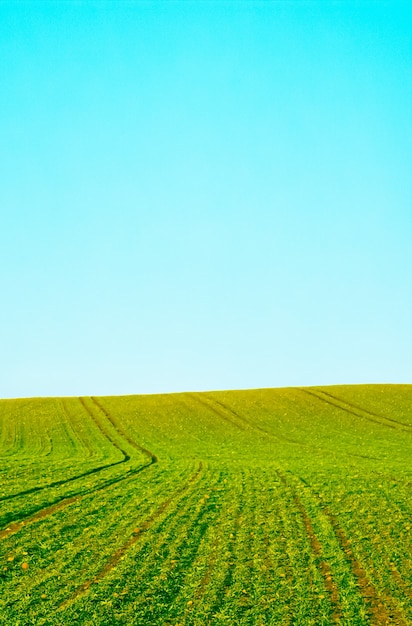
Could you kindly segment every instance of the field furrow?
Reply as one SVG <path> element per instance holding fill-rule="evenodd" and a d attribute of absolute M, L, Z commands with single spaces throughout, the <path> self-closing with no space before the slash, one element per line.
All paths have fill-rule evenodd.
<path fill-rule="evenodd" d="M 122 437 L 134 448 L 149 458 L 151 463 L 156 463 L 158 460 L 156 456 L 150 451 L 146 448 L 140 445 L 134 440 L 128 436 L 124 429 L 118 425 L 113 417 L 96 398 L 93 397 L 91 398 L 94 403 L 106 417 L 113 427 L 119 434 Z"/>
<path fill-rule="evenodd" d="M 385 415 L 379 414 L 373 411 L 369 410 L 364 407 L 342 398 L 325 390 L 319 390 L 318 393 L 322 396 L 330 397 L 338 402 L 348 406 L 355 410 L 373 417 L 384 422 L 389 422 L 395 425 L 399 426 L 403 426 L 405 430 L 411 430 L 412 426 L 408 423 L 402 421 L 398 419 L 393 419 Z"/>
<path fill-rule="evenodd" d="M 355 408 L 349 403 L 340 401 L 329 394 L 325 394 L 321 391 L 317 392 L 302 388 L 301 391 L 326 403 L 332 406 L 342 410 L 355 416 L 385 427 L 395 429 L 403 429 L 401 425 L 395 420 L 390 421 L 385 418 L 381 418 L 372 414 L 372 413 Z"/>
<path fill-rule="evenodd" d="M 16 533 L 23 527 L 41 520 L 59 510 L 82 498 L 86 495 L 100 491 L 118 483 L 130 480 L 142 471 L 151 467 L 152 463 L 147 464 L 136 468 L 128 468 L 126 473 L 107 479 L 104 481 L 90 486 L 80 491 L 75 491 L 69 496 L 63 496 L 59 497 L 50 505 L 42 506 L 29 514 L 19 517 L 20 513 L 15 514 L 15 517 L 9 516 L 9 519 L 12 520 L 7 527 L 0 531 L 0 539 Z M 115 464 L 109 467 L 114 467 Z"/>
<path fill-rule="evenodd" d="M 319 571 L 323 578 L 324 588 L 328 592 L 333 609 L 331 616 L 331 620 L 339 624 L 342 613 L 339 592 L 338 588 L 332 574 L 331 568 L 327 560 L 324 556 L 325 551 L 318 537 L 315 533 L 309 514 L 296 492 L 293 497 L 295 503 L 301 515 L 304 524 L 305 532 L 309 540 L 312 551 Z M 285 477 L 278 471 L 283 483 L 287 484 Z"/>
<path fill-rule="evenodd" d="M 145 520 L 139 524 L 139 527 L 135 527 L 127 540 L 111 554 L 109 559 L 99 571 L 90 579 L 85 582 L 78 588 L 74 592 L 71 597 L 60 606 L 61 610 L 77 599 L 87 591 L 91 585 L 99 583 L 115 569 L 117 565 L 124 556 L 138 541 L 140 541 L 149 528 L 159 519 L 175 500 L 187 492 L 198 477 L 202 468 L 200 463 L 198 467 L 189 479 L 185 482 L 168 498 Z"/>
<path fill-rule="evenodd" d="M 412 483 L 412 387 L 391 385 L 324 388 L 297 388 L 142 396 L 65 398 L 0 401 L 0 623 L 16 626 L 130 626 L 406 626 L 412 622 L 412 508 L 409 488 Z"/>
<path fill-rule="evenodd" d="M 330 509 L 308 483 L 295 476 L 295 482 L 301 483 L 301 493 L 315 504 L 315 508 L 319 509 L 317 514 L 325 517 L 335 535 L 340 549 L 354 576 L 364 607 L 360 612 L 360 617 L 366 613 L 371 624 L 395 624 L 406 625 L 409 617 L 403 612 L 404 597 L 399 599 L 395 589 L 391 589 L 391 594 L 387 593 L 388 585 L 379 585 L 379 575 L 370 561 L 367 554 L 362 554 L 363 550 L 357 540 L 356 535 L 349 536 L 342 526 L 337 515 L 332 513 Z M 314 536 L 312 525 L 298 496 L 294 496 L 298 501 L 310 536 Z M 392 570 L 386 557 L 380 553 L 378 547 L 378 564 L 388 566 L 388 572 Z M 362 527 L 362 519 L 357 523 Z M 367 574 L 366 569 L 371 573 Z M 319 544 L 315 537 L 315 542 Z M 399 585 L 403 588 L 404 584 Z"/>

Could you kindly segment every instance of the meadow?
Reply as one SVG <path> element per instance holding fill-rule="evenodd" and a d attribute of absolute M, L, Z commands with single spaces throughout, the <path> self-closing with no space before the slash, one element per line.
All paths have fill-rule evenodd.
<path fill-rule="evenodd" d="M 358 385 L 136 396 L 0 400 L 0 623 L 10 626 L 43 625 L 236 626 L 329 625 L 407 625 L 412 623 L 411 547 L 412 423 L 412 385 Z"/>

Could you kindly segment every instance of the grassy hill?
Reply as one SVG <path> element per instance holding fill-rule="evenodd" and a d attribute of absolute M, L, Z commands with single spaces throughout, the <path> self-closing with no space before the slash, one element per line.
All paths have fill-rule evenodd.
<path fill-rule="evenodd" d="M 330 624 L 412 624 L 412 590 L 411 585 L 412 385 L 368 385 L 276 389 L 139 396 L 0 400 L 0 623 L 10 625 L 137 625 L 142 626 Z"/>

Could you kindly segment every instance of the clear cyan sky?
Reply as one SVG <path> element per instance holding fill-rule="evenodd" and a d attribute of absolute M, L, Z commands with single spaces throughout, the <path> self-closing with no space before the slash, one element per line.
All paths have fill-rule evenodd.
<path fill-rule="evenodd" d="M 343 383 L 412 382 L 412 6 L 409 1 L 208 1 L 108 2 L 1 1 L 0 5 L 0 294 L 0 397 L 137 393 Z"/>

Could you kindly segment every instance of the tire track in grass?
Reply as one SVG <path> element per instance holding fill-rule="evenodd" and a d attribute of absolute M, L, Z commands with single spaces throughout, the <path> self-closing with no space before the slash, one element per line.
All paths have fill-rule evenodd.
<path fill-rule="evenodd" d="M 27 495 L 30 495 L 48 489 L 68 484 L 75 481 L 102 471 L 105 469 L 119 465 L 128 462 L 131 458 L 129 454 L 119 446 L 115 440 L 108 434 L 106 429 L 103 428 L 87 406 L 83 398 L 79 398 L 79 400 L 84 409 L 98 428 L 113 446 L 122 454 L 123 458 L 119 461 L 102 465 L 91 469 L 66 479 L 57 480 L 41 486 L 31 488 L 18 493 L 0 497 L 0 502 L 10 500 Z M 152 460 L 152 454 L 147 451 L 150 456 L 152 462 L 157 462 Z"/>
<path fill-rule="evenodd" d="M 150 468 L 152 463 L 133 469 L 122 475 L 108 480 L 101 485 L 93 486 L 89 489 L 68 496 L 64 496 L 52 503 L 42 507 L 24 517 L 19 516 L 18 518 L 12 520 L 5 529 L 0 530 L 0 539 L 4 539 L 18 532 L 28 525 L 39 522 L 75 502 L 79 501 L 88 495 L 93 494 L 108 488 L 118 483 L 129 480 L 146 469 Z"/>
<path fill-rule="evenodd" d="M 210 410 L 216 414 L 225 421 L 238 429 L 242 430 L 242 431 L 246 430 L 246 425 L 242 422 L 240 423 L 235 419 L 233 419 L 233 411 L 231 417 L 228 414 L 212 404 L 212 400 L 208 399 L 204 396 L 200 396 L 193 393 L 185 394 L 193 399 L 198 403 Z M 236 413 L 234 416 L 236 418 Z"/>
<path fill-rule="evenodd" d="M 11 523 L 4 529 L 0 531 L 0 539 L 4 539 L 19 532 L 21 530 L 26 526 L 41 520 L 51 515 L 61 509 L 79 500 L 84 496 L 77 495 L 75 496 L 69 497 L 64 500 L 41 509 L 35 513 L 26 518 L 19 518 L 18 520 Z"/>
<path fill-rule="evenodd" d="M 366 605 L 369 607 L 371 620 L 371 624 L 378 626 L 394 623 L 398 626 L 408 626 L 407 622 L 404 617 L 394 605 L 391 598 L 383 596 L 383 599 L 390 605 L 391 611 L 396 621 L 393 622 L 389 613 L 377 590 L 368 577 L 362 565 L 355 555 L 351 546 L 351 542 L 337 520 L 336 516 L 332 514 L 328 507 L 324 507 L 323 511 L 330 521 L 341 548 L 350 564 L 352 571 L 358 582 L 359 588 Z"/>
<path fill-rule="evenodd" d="M 251 429 L 273 439 L 283 441 L 311 449 L 315 448 L 320 449 L 320 446 L 313 446 L 304 442 L 291 438 L 281 434 L 277 434 L 257 424 L 252 419 L 248 418 L 231 408 L 230 406 L 223 402 L 215 399 L 208 399 L 206 403 L 210 403 L 209 408 L 217 412 L 223 416 L 225 412 L 231 414 L 238 419 L 241 420 L 244 426 L 243 429 Z M 212 402 L 218 405 L 218 409 L 211 404 Z M 220 408 L 221 413 L 219 413 L 219 408 Z"/>
<path fill-rule="evenodd" d="M 278 441 L 280 440 L 307 448 L 313 448 L 308 444 L 292 439 L 282 435 L 276 434 L 254 423 L 221 401 L 219 401 L 214 398 L 207 398 L 205 395 L 199 396 L 195 394 L 187 394 L 198 401 L 201 404 L 213 412 L 226 421 L 243 431 L 252 429 L 266 436 Z"/>
<path fill-rule="evenodd" d="M 96 426 L 102 433 L 109 442 L 115 448 L 122 454 L 123 458 L 120 462 L 124 463 L 130 460 L 131 456 L 121 447 L 111 434 L 106 427 L 102 425 L 87 405 L 85 399 L 86 398 L 78 398 L 81 404 Z M 91 397 L 91 399 L 98 408 L 100 408 L 98 404 Z M 119 433 L 115 427 L 115 431 Z"/>
<path fill-rule="evenodd" d="M 330 566 L 323 558 L 323 551 L 322 546 L 317 537 L 314 531 L 312 523 L 299 497 L 295 494 L 293 497 L 296 505 L 299 510 L 305 526 L 306 534 L 309 538 L 313 553 L 319 562 L 318 569 L 320 569 L 324 582 L 325 587 L 329 594 L 333 608 L 332 619 L 335 623 L 339 623 L 340 619 L 342 615 L 340 605 L 340 599 L 338 589 L 332 577 Z"/>
<path fill-rule="evenodd" d="M 234 424 L 236 423 L 227 417 L 223 411 L 226 411 L 232 414 L 236 417 L 242 420 L 243 424 L 242 430 L 248 428 L 257 431 L 274 440 L 287 442 L 301 447 L 307 450 L 319 452 L 323 451 L 336 454 L 336 449 L 333 449 L 318 445 L 314 446 L 310 444 L 287 437 L 283 435 L 273 433 L 256 424 L 247 418 L 241 416 L 239 412 L 234 412 L 231 408 L 220 401 L 212 400 L 222 408 L 220 410 L 211 404 L 211 400 L 204 398 L 201 399 L 194 394 L 189 394 L 195 398 L 202 404 L 216 413 L 221 417 Z M 341 454 L 352 457 L 359 458 L 363 458 L 371 460 L 382 460 L 378 457 L 374 457 L 345 451 Z"/>
<path fill-rule="evenodd" d="M 136 441 L 129 437 L 129 435 L 120 427 L 112 416 L 106 408 L 95 397 L 91 397 L 91 399 L 94 403 L 106 417 L 112 425 L 117 432 L 133 447 L 142 453 L 150 459 L 152 464 L 158 462 L 158 458 L 151 451 L 137 443 Z"/>
<path fill-rule="evenodd" d="M 392 578 L 396 583 L 397 585 L 408 598 L 412 600 L 412 591 L 411 587 L 407 585 L 401 574 L 395 566 L 392 560 L 392 558 L 383 548 L 386 544 L 386 537 L 385 540 L 378 543 L 374 543 L 374 550 L 379 556 L 380 561 L 385 564 L 386 571 L 389 572 Z M 321 502 L 321 498 L 317 494 L 313 492 L 316 498 Z M 388 477 L 392 480 L 396 480 L 394 477 Z M 304 481 L 307 486 L 310 490 L 310 486 Z M 410 483 L 405 483 L 409 486 L 411 486 Z M 401 480 L 396 482 L 402 482 Z M 383 476 L 387 478 L 384 474 Z"/>
<path fill-rule="evenodd" d="M 346 405 L 347 405 L 353 409 L 358 410 L 371 416 L 376 417 L 380 420 L 386 420 L 391 422 L 394 424 L 404 426 L 406 430 L 412 430 L 412 426 L 410 424 L 385 416 L 379 414 L 364 408 L 352 402 L 330 393 L 322 389 L 318 389 L 317 392 L 323 394 Z"/>
<path fill-rule="evenodd" d="M 157 533 L 161 536 L 161 530 L 165 525 L 171 533 L 178 523 L 180 517 L 185 515 L 186 505 L 181 509 L 181 503 L 182 499 L 177 497 L 190 489 L 190 485 L 194 482 L 201 471 L 201 463 L 197 469 L 190 479 L 186 481 L 173 495 L 161 504 L 143 523 L 139 522 L 139 528 L 135 528 L 131 533 L 130 537 L 115 551 L 110 556 L 103 567 L 94 575 L 77 588 L 69 598 L 62 602 L 59 608 L 63 609 L 87 592 L 91 585 L 101 582 L 118 564 L 130 548 L 137 542 L 145 539 L 145 531 L 149 529 L 169 506 L 173 502 L 177 499 L 177 511 L 174 516 L 173 512 L 169 513 L 160 523 L 157 527 Z M 155 552 L 157 555 L 158 546 L 151 544 L 150 539 L 146 539 L 143 551 L 149 556 L 143 560 L 143 567 L 140 567 L 138 571 L 140 576 L 150 568 L 150 560 Z M 173 516 L 172 523 L 170 523 L 170 516 Z M 160 542 L 165 541 L 160 536 Z M 193 490 L 190 497 L 193 498 Z"/>
<path fill-rule="evenodd" d="M 28 489 L 15 494 L 11 494 L 7 496 L 0 497 L 0 501 L 9 501 L 21 497 L 35 493 L 38 493 L 45 490 L 64 485 L 69 484 L 80 479 L 100 472 L 106 469 L 125 463 L 130 457 L 117 462 L 96 467 L 72 477 L 51 482 L 45 485 Z"/>
<path fill-rule="evenodd" d="M 140 522 L 143 516 L 140 512 L 153 507 L 153 501 L 162 497 L 171 490 L 179 479 L 187 480 L 191 468 L 180 468 L 174 473 L 159 472 L 148 482 L 144 483 L 138 497 L 137 511 L 134 502 L 136 498 L 135 487 L 136 481 L 132 481 L 127 488 L 111 490 L 110 494 L 103 496 L 103 502 L 115 502 L 116 511 L 101 518 L 99 514 L 100 500 L 93 494 L 87 501 L 69 514 L 69 518 L 51 521 L 52 526 L 48 525 L 36 536 L 40 541 L 51 534 L 55 535 L 55 544 L 57 551 L 49 546 L 49 556 L 53 562 L 38 564 L 39 570 L 34 570 L 25 587 L 24 598 L 19 591 L 9 598 L 7 604 L 9 608 L 13 605 L 20 605 L 15 610 L 21 614 L 30 607 L 36 611 L 40 596 L 56 578 L 59 573 L 64 580 L 64 587 L 56 590 L 54 601 L 49 606 L 54 610 L 70 595 L 70 591 L 79 586 L 79 576 L 87 577 L 87 572 L 96 568 L 96 558 L 100 551 L 110 550 L 113 541 L 119 541 L 119 536 L 129 536 L 133 532 L 130 526 L 130 520 L 138 513 Z M 151 549 L 142 560 L 142 565 L 146 566 L 153 553 L 151 541 L 157 537 L 162 524 L 169 528 L 171 518 L 173 526 L 181 511 L 181 502 L 178 507 L 161 520 L 154 535 L 145 535 L 144 546 L 149 542 Z M 71 528 L 81 528 L 75 536 L 56 533 L 55 529 L 66 523 L 71 524 Z M 90 521 L 99 517 L 97 523 L 100 531 L 91 535 L 83 535 L 84 525 L 96 528 L 95 523 Z M 32 542 L 32 546 L 25 541 L 26 549 L 30 552 L 36 544 L 33 540 L 33 536 L 27 536 Z M 71 558 L 66 559 L 66 547 L 70 548 Z M 130 513 L 125 518 L 124 509 L 125 504 Z M 117 505 L 121 494 L 121 506 Z M 75 619 L 70 619 L 70 623 L 77 623 Z M 85 521 L 90 512 L 91 518 Z M 127 579 L 131 571 L 127 571 Z M 122 577 L 124 583 L 126 578 Z"/>
<path fill-rule="evenodd" d="M 83 398 L 79 398 L 80 402 L 97 427 L 114 447 L 123 454 L 123 459 L 115 462 L 99 466 L 91 469 L 72 477 L 51 482 L 46 485 L 31 488 L 18 493 L 0 497 L 0 502 L 9 500 L 39 492 L 44 490 L 63 485 L 73 482 L 87 476 L 100 472 L 105 469 L 128 462 L 132 458 L 125 450 L 120 447 L 110 434 L 98 421 L 87 406 Z M 150 459 L 149 465 L 158 462 L 157 457 L 147 449 L 141 446 L 126 436 L 116 426 L 112 418 L 108 417 L 108 413 L 102 408 L 96 400 L 94 400 L 95 404 L 99 407 L 109 420 L 120 435 L 125 437 L 130 444 Z"/>
<path fill-rule="evenodd" d="M 412 599 L 412 589 L 406 585 L 406 584 L 398 570 L 392 566 L 390 570 L 391 575 L 405 594 L 407 596 L 411 599 Z"/>
<path fill-rule="evenodd" d="M 356 580 L 359 591 L 364 603 L 368 610 L 372 626 L 385 626 L 392 623 L 398 626 L 409 626 L 403 615 L 394 604 L 393 599 L 385 595 L 380 594 L 367 575 L 365 570 L 353 551 L 350 540 L 341 526 L 337 518 L 323 502 L 318 493 L 311 487 L 307 481 L 293 474 L 295 478 L 308 489 L 310 494 L 317 500 L 320 505 L 322 512 L 328 520 L 334 533 L 340 548 L 344 554 L 347 562 L 351 569 L 353 575 Z M 389 605 L 395 621 L 393 621 L 383 600 Z"/>
<path fill-rule="evenodd" d="M 281 524 L 280 533 L 280 543 L 284 550 L 276 554 L 279 573 L 279 578 L 283 578 L 285 583 L 280 582 L 280 589 L 283 593 L 281 601 L 286 609 L 288 624 L 300 623 L 305 624 L 304 620 L 313 623 L 313 614 L 319 604 L 319 599 L 313 588 L 314 583 L 319 584 L 324 588 L 323 580 L 314 560 L 313 551 L 301 523 L 297 523 L 296 516 L 300 514 L 296 507 L 290 487 L 279 479 L 278 510 L 278 515 Z M 329 613 L 332 607 L 329 602 Z M 314 581 L 314 574 L 317 580 Z"/>
<path fill-rule="evenodd" d="M 142 539 L 145 533 L 178 497 L 190 489 L 191 485 L 195 482 L 202 471 L 203 465 L 199 462 L 197 469 L 185 483 L 178 488 L 176 492 L 162 503 L 139 527 L 138 531 L 133 533 L 110 557 L 103 567 L 91 578 L 78 587 L 69 598 L 60 605 L 59 610 L 64 610 L 65 608 L 87 592 L 91 585 L 101 582 L 115 567 L 132 546 Z"/>
<path fill-rule="evenodd" d="M 0 531 L 0 539 L 4 538 L 19 531 L 25 524 L 39 521 L 88 494 L 105 488 L 139 473 L 145 469 L 158 462 L 157 456 L 147 449 L 130 440 L 130 444 L 149 458 L 149 463 L 134 469 L 129 470 L 127 474 L 107 481 L 102 485 L 86 490 L 82 490 L 77 493 L 60 497 L 53 502 L 43 506 L 23 517 L 19 514 L 9 520 L 6 528 Z M 98 428 L 114 447 L 122 453 L 123 459 L 119 461 L 94 468 L 76 476 L 71 478 L 53 482 L 43 486 L 1 498 L 0 501 L 5 500 L 13 499 L 55 487 L 68 484 L 77 480 L 127 462 L 132 458 L 121 448 L 111 435 L 98 421 L 87 406 L 83 398 L 78 398 L 81 404 Z M 114 423 L 110 420 L 117 432 L 122 435 Z M 95 401 L 96 406 L 100 407 L 99 403 Z M 101 409 L 106 416 L 108 413 Z"/>
<path fill-rule="evenodd" d="M 323 402 L 329 405 L 339 409 L 347 413 L 355 416 L 359 418 L 379 425 L 388 428 L 390 428 L 397 431 L 401 430 L 408 433 L 408 429 L 400 427 L 400 428 L 392 424 L 389 424 L 362 413 L 358 410 L 355 410 L 346 403 L 349 406 L 342 406 L 343 402 L 344 401 L 338 401 L 342 403 L 341 405 L 328 393 L 329 397 L 324 397 L 315 391 L 302 388 L 297 388 L 298 390 Z"/>
<path fill-rule="evenodd" d="M 233 409 L 230 406 L 219 400 L 204 397 L 199 401 L 224 419 L 233 423 L 243 430 L 249 430 L 251 429 L 263 434 L 273 439 L 285 441 L 305 447 L 312 447 L 307 444 L 272 432 L 260 426 Z M 240 421 L 241 425 L 235 423 L 233 418 Z M 231 421 L 228 415 L 233 416 Z"/>
<path fill-rule="evenodd" d="M 301 500 L 292 487 L 293 499 L 302 518 L 304 525 L 306 534 L 309 540 L 312 551 L 315 557 L 315 564 L 323 579 L 325 589 L 328 592 L 333 610 L 332 619 L 334 623 L 340 623 L 342 613 L 339 590 L 333 579 L 331 569 L 329 565 L 323 556 L 323 548 L 321 543 L 315 532 L 310 518 Z M 285 487 L 291 488 L 285 476 L 278 470 L 277 474 Z"/>

